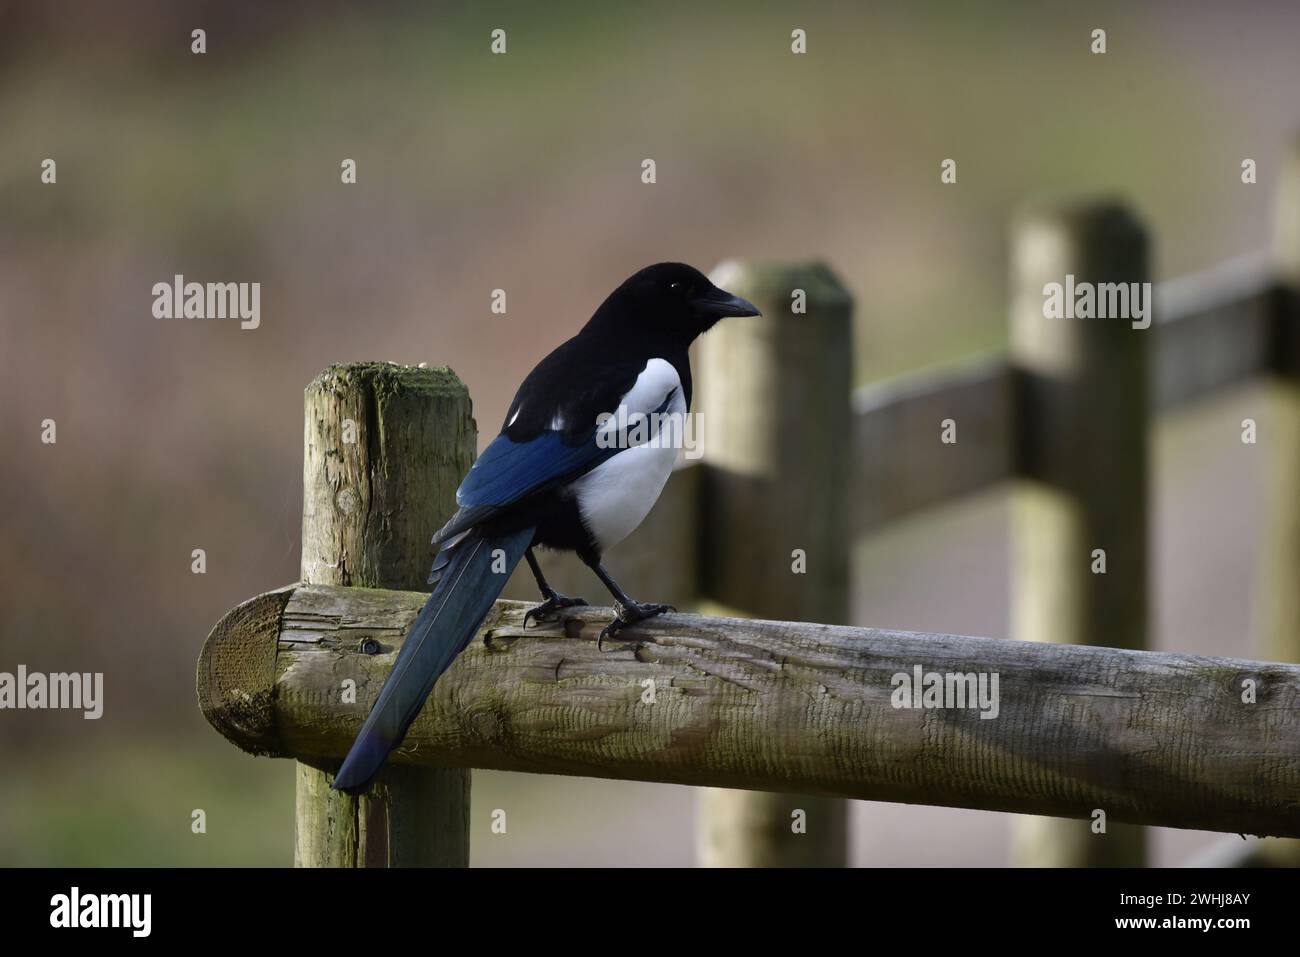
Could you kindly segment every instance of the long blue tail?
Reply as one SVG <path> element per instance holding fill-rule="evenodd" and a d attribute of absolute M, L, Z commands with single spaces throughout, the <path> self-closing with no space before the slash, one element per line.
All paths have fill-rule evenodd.
<path fill-rule="evenodd" d="M 379 772 L 388 756 L 401 742 L 437 680 L 471 640 L 531 542 L 534 530 L 529 528 L 511 534 L 489 537 L 473 531 L 444 547 L 433 567 L 438 583 L 408 633 L 393 668 L 334 781 L 333 788 L 355 795 L 366 790 Z"/>

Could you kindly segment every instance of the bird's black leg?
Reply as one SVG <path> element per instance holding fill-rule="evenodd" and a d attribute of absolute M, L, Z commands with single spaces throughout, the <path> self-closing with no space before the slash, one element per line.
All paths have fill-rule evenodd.
<path fill-rule="evenodd" d="M 582 558 L 600 579 L 614 598 L 617 617 L 602 630 L 598 638 L 598 649 L 603 651 L 603 641 L 608 637 L 612 637 L 626 626 L 677 609 L 671 605 L 658 603 L 639 603 L 629 597 L 607 571 L 595 556 L 586 556 Z"/>
<path fill-rule="evenodd" d="M 525 629 L 530 618 L 535 618 L 540 622 L 551 620 L 559 609 L 570 607 L 587 605 L 586 600 L 580 597 L 569 597 L 556 592 L 546 580 L 530 546 L 524 555 L 534 575 L 539 589 L 546 600 L 541 604 L 530 609 L 525 613 L 524 624 Z"/>

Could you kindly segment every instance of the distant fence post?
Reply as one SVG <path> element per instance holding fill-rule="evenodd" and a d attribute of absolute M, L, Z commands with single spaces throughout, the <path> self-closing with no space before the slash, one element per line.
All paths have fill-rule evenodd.
<path fill-rule="evenodd" d="M 827 623 L 846 623 L 849 611 L 848 565 L 849 561 L 848 477 L 851 456 L 852 300 L 829 268 L 819 263 L 770 265 L 730 262 L 720 265 L 711 277 L 723 288 L 750 299 L 763 311 L 763 317 L 727 319 L 702 339 L 700 401 L 707 472 L 703 514 L 701 570 L 703 595 L 739 613 L 765 618 L 784 617 Z M 705 866 L 843 866 L 847 859 L 847 803 L 837 799 L 739 790 L 705 789 L 701 796 L 697 858 Z"/>
<path fill-rule="evenodd" d="M 1295 139 L 1282 161 L 1276 217 L 1276 257 L 1282 286 L 1277 297 L 1271 341 L 1272 374 L 1268 383 L 1269 413 L 1261 443 L 1267 451 L 1266 542 L 1262 580 L 1263 658 L 1280 662 L 1300 662 L 1300 138 Z"/>
<path fill-rule="evenodd" d="M 1148 345 L 1155 328 L 1133 329 L 1128 318 L 1051 318 L 1045 315 L 1046 284 L 1061 283 L 1064 309 L 1072 310 L 1083 284 L 1093 283 L 1094 309 L 1115 303 L 1100 283 L 1144 283 L 1148 278 L 1146 232 L 1124 207 L 1109 202 L 1030 208 L 1015 223 L 1012 245 L 1011 351 L 1015 370 L 1015 462 L 1020 481 L 1013 504 L 1013 634 L 1018 639 L 1145 649 L 1148 625 L 1147 505 Z M 1019 824 L 1012 851 L 1015 864 L 1037 866 L 1139 866 L 1145 861 L 1143 830 L 1108 822 L 1104 833 L 1095 833 L 1095 822 L 1029 817 Z M 1092 736 L 1086 702 L 1063 698 L 1060 706 L 1077 732 L 1060 747 L 1074 751 L 1081 766 L 1105 760 Z"/>
<path fill-rule="evenodd" d="M 1263 426 L 1268 433 L 1259 440 L 1266 453 L 1266 476 L 1264 550 L 1257 601 L 1262 621 L 1262 658 L 1277 662 L 1300 663 L 1300 135 L 1292 140 L 1281 162 L 1275 224 L 1275 256 L 1280 286 L 1276 294 L 1270 334 L 1270 374 L 1265 387 L 1268 414 Z M 1300 867 L 1300 839 L 1282 838 L 1255 845 L 1250 863 Z"/>
<path fill-rule="evenodd" d="M 420 369 L 383 363 L 331 366 L 308 386 L 305 393 L 304 480 L 301 575 L 304 583 L 427 591 L 431 535 L 454 510 L 455 489 L 474 460 L 476 434 L 467 390 L 449 369 Z M 357 799 L 329 789 L 333 774 L 298 762 L 294 864 L 305 867 L 468 866 L 469 770 L 441 769 L 388 765 L 369 794 Z M 357 709 L 367 709 L 379 687 L 357 687 Z"/>

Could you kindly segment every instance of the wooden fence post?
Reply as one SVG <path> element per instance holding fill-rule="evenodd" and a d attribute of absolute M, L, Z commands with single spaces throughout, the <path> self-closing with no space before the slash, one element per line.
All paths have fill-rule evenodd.
<path fill-rule="evenodd" d="M 1271 346 L 1272 372 L 1267 385 L 1269 413 L 1265 427 L 1269 433 L 1260 439 L 1267 452 L 1266 540 L 1261 597 L 1264 642 L 1262 657 L 1277 662 L 1300 662 L 1300 138 L 1295 139 L 1283 160 L 1280 178 L 1276 227 L 1276 256 L 1282 288 L 1278 291 Z"/>
<path fill-rule="evenodd" d="M 764 316 L 726 320 L 703 338 L 699 411 L 702 416 L 704 458 L 708 465 L 702 513 L 702 591 L 705 596 L 741 614 L 831 623 L 847 622 L 849 548 L 847 487 L 851 455 L 852 299 L 828 267 L 818 263 L 769 265 L 731 262 L 718 266 L 712 277 L 719 286 L 754 301 Z M 847 804 L 840 799 L 706 788 L 701 795 L 697 858 L 706 866 L 843 866 L 847 858 Z"/>
<path fill-rule="evenodd" d="M 1142 226 L 1121 206 L 1105 202 L 1029 209 L 1014 226 L 1012 256 L 1011 352 L 1016 369 L 1014 402 L 1016 471 L 1021 478 L 1013 506 L 1013 634 L 1018 639 L 1145 649 L 1148 625 L 1147 512 L 1148 342 L 1155 328 L 1133 328 L 1127 314 L 1137 314 L 1130 296 L 1125 316 L 1102 318 L 1053 318 L 1045 315 L 1046 284 L 1061 283 L 1066 315 L 1078 315 L 1074 300 L 1085 282 L 1093 284 L 1095 305 L 1117 306 L 1102 283 L 1144 283 L 1148 278 L 1146 237 Z M 1018 864 L 1036 866 L 1138 866 L 1144 862 L 1143 830 L 1110 822 L 1100 834 L 1096 822 L 1027 817 L 1016 830 L 1012 858 Z M 1079 741 L 1062 740 L 1061 747 L 1080 746 L 1079 763 L 1105 759 L 1089 754 Z M 1149 311 L 1152 299 L 1145 290 L 1141 301 Z"/>
<path fill-rule="evenodd" d="M 425 581 L 432 557 L 431 536 L 454 511 L 455 490 L 476 455 L 476 431 L 467 390 L 450 369 L 413 368 L 384 363 L 330 366 L 305 391 L 304 487 L 301 576 L 308 583 L 428 591 Z M 370 793 L 357 799 L 329 789 L 333 773 L 297 763 L 295 865 L 307 867 L 468 866 L 469 770 L 387 766 Z M 368 709 L 380 687 L 357 687 L 357 709 Z"/>
<path fill-rule="evenodd" d="M 1262 426 L 1268 431 L 1259 440 L 1266 453 L 1265 519 L 1260 592 L 1256 599 L 1262 624 L 1261 657 L 1272 662 L 1300 663 L 1300 137 L 1295 137 L 1281 160 L 1275 223 L 1275 256 L 1280 284 L 1275 296 L 1270 337 L 1270 373 L 1264 386 L 1267 416 Z M 1274 866 L 1300 867 L 1300 840 L 1283 838 L 1255 844 L 1249 862 Z"/>

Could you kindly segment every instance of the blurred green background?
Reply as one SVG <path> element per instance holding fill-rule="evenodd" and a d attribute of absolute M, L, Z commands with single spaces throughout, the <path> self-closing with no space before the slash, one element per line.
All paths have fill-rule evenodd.
<path fill-rule="evenodd" d="M 1023 199 L 1046 194 L 1118 194 L 1131 200 L 1154 232 L 1156 276 L 1178 275 L 1267 247 L 1275 160 L 1300 123 L 1300 6 L 1290 3 L 988 3 L 530 5 L 158 3 L 0 2 L 0 434 L 7 505 L 0 532 L 0 669 L 105 671 L 106 716 L 94 723 L 72 714 L 0 712 L 0 864 L 290 864 L 292 766 L 239 754 L 205 724 L 194 701 L 193 666 L 208 628 L 240 599 L 297 578 L 303 386 L 330 362 L 372 359 L 449 364 L 469 384 L 483 440 L 493 435 L 517 383 L 540 356 L 571 334 L 616 283 L 648 262 L 680 258 L 707 270 L 725 257 L 826 258 L 857 298 L 857 378 L 860 383 L 1004 344 L 1007 218 Z M 1217 437 L 1255 407 L 1249 387 L 1177 415 L 1156 434 L 1156 645 L 1248 656 L 1257 466 Z M 477 864 L 672 864 L 692 861 L 693 794 L 676 787 L 476 772 L 472 860 Z M 1007 634 L 1006 492 L 997 491 L 892 527 L 856 550 L 856 623 L 1003 636 Z M 1009 815 L 858 803 L 852 859 L 859 864 L 1005 863 Z M 178 273 L 202 281 L 261 281 L 263 326 L 153 320 L 151 286 Z M 1212 834 L 1158 832 L 1156 862 L 1175 863 L 1215 839 Z M 490 835 L 489 812 L 509 809 L 509 835 Z M 508 290 L 508 316 L 489 313 L 491 289 Z M 1259 161 L 1259 185 L 1240 183 L 1242 158 Z M 190 574 L 190 549 L 207 549 L 208 574 Z M 507 30 L 508 54 L 489 55 L 489 32 Z M 43 418 L 58 421 L 58 445 L 39 444 Z M 940 185 L 939 163 L 957 159 L 958 184 Z M 790 54 L 790 30 L 807 30 L 808 54 Z M 43 158 L 57 159 L 58 185 L 40 184 Z M 1108 53 L 1088 52 L 1094 27 L 1108 30 Z M 207 30 L 207 55 L 190 54 L 192 28 Z M 358 184 L 340 184 L 342 159 L 357 160 Z M 639 182 L 644 157 L 657 160 L 658 183 Z M 192 809 L 207 811 L 207 834 L 190 833 Z"/>

